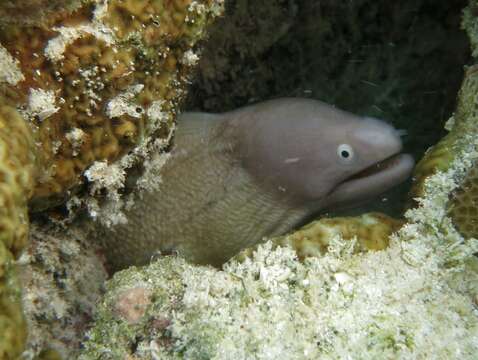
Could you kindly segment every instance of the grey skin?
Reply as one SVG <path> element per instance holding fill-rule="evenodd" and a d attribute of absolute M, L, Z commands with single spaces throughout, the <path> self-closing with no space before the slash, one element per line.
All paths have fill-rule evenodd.
<path fill-rule="evenodd" d="M 311 215 L 327 210 L 351 206 L 374 198 L 408 178 L 415 163 L 410 155 L 399 154 L 402 148 L 399 132 L 384 122 L 370 118 L 362 118 L 318 101 L 309 99 L 283 98 L 253 105 L 223 114 L 185 113 L 179 117 L 174 147 L 170 158 L 160 172 L 162 182 L 156 191 L 142 194 L 127 214 L 128 224 L 102 231 L 100 236 L 110 262 L 115 269 L 147 263 L 160 253 L 176 252 L 193 262 L 219 266 L 242 249 L 255 244 L 265 237 L 278 235 L 289 231 Z M 374 172 L 357 177 L 363 170 L 372 168 Z"/>

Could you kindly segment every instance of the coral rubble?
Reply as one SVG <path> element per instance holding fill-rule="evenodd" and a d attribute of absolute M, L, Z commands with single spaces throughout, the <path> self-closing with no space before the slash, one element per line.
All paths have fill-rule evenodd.
<path fill-rule="evenodd" d="M 457 257 L 453 267 L 443 267 L 441 256 L 433 256 L 433 250 L 441 250 L 440 255 L 451 254 L 450 247 L 438 245 L 436 236 L 429 236 L 425 245 L 412 224 L 393 239 L 390 247 L 383 251 L 355 254 L 351 243 L 336 239 L 325 256 L 308 258 L 301 263 L 292 249 L 278 247 L 274 250 L 271 243 L 259 246 L 253 257 L 240 263 L 233 260 L 221 271 L 206 267 L 190 265 L 180 258 L 165 257 L 145 268 L 132 268 L 119 273 L 108 283 L 108 292 L 100 306 L 95 326 L 90 332 L 80 359 L 115 358 L 167 359 L 240 359 L 259 358 L 263 359 L 344 358 L 390 359 L 395 358 L 446 358 L 459 353 L 463 359 L 473 359 L 477 351 L 478 327 L 475 298 L 477 294 L 478 264 L 473 256 Z M 147 301 L 141 301 L 140 313 L 132 304 L 127 308 L 124 300 L 125 294 L 147 295 Z M 135 312 L 134 322 L 122 314 Z M 401 243 L 406 237 L 408 241 L 404 248 Z"/>

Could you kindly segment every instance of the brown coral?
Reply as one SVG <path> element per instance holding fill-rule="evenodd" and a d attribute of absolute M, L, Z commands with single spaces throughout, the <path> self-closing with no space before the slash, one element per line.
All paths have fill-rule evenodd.
<path fill-rule="evenodd" d="M 216 1 L 171 1 L 153 0 L 131 1 L 114 0 L 109 2 L 95 1 L 94 6 L 86 5 L 71 14 L 56 20 L 53 25 L 17 26 L 6 26 L 0 35 L 0 42 L 6 55 L 17 68 L 17 77 L 10 76 L 2 87 L 10 104 L 17 107 L 32 124 L 41 148 L 43 172 L 35 191 L 33 205 L 37 208 L 45 208 L 68 197 L 67 191 L 81 183 L 83 171 L 95 161 L 113 162 L 141 143 L 147 143 L 151 137 L 167 138 L 172 125 L 176 108 L 183 95 L 189 72 L 196 60 L 191 48 L 204 33 L 205 25 L 219 12 Z"/>
<path fill-rule="evenodd" d="M 463 236 L 468 237 L 478 237 L 478 166 L 475 165 L 468 173 L 460 187 L 455 193 L 451 204 L 449 208 L 449 214 L 453 220 L 453 221 Z"/>
<path fill-rule="evenodd" d="M 66 14 L 78 8 L 85 0 L 2 0 L 0 4 L 0 24 L 16 24 L 20 23 L 25 24 L 36 24 L 52 22 L 55 18 L 60 18 Z"/>
<path fill-rule="evenodd" d="M 33 147 L 31 134 L 23 119 L 12 108 L 0 103 L 0 327 L 1 331 L 0 342 L 0 359 L 10 359 L 17 358 L 22 350 L 26 334 L 26 329 L 21 307 L 19 284 L 17 278 L 13 255 L 17 256 L 26 244 L 28 235 L 28 224 L 27 201 L 33 190 L 33 184 L 35 157 L 32 151 Z"/>

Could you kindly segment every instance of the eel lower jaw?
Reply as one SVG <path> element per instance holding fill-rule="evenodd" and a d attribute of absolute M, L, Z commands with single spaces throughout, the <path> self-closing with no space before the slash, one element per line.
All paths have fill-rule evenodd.
<path fill-rule="evenodd" d="M 414 166 L 414 161 L 411 155 L 407 154 L 398 154 L 379 162 L 351 177 L 337 186 L 327 197 L 327 206 L 352 206 L 356 203 L 362 203 L 365 201 L 370 200 L 404 181 L 410 176 Z"/>

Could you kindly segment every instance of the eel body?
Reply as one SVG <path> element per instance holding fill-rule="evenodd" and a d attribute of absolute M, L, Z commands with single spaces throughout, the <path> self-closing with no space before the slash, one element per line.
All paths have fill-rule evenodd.
<path fill-rule="evenodd" d="M 256 244 L 264 237 L 284 234 L 312 215 L 326 210 L 352 206 L 374 198 L 409 177 L 414 164 L 410 155 L 400 154 L 402 144 L 399 132 L 385 122 L 371 118 L 362 118 L 318 101 L 309 99 L 283 98 L 260 103 L 223 114 L 189 113 L 180 114 L 172 156 L 160 171 L 161 183 L 156 191 L 138 195 L 134 205 L 127 213 L 128 223 L 103 230 L 98 234 L 110 263 L 115 269 L 145 264 L 160 253 L 175 252 L 193 262 L 219 266 L 243 248 Z"/>

